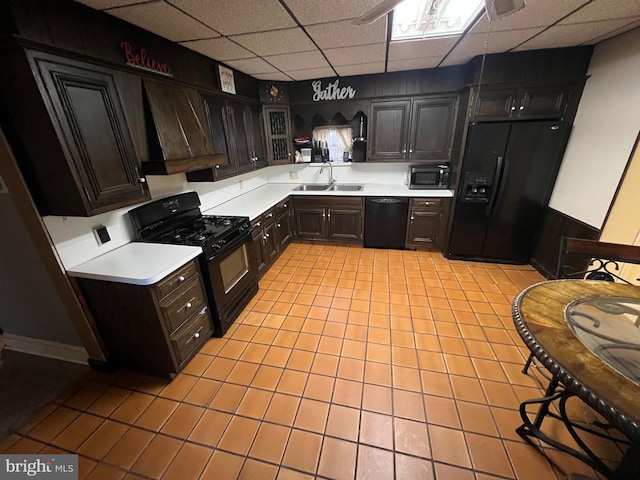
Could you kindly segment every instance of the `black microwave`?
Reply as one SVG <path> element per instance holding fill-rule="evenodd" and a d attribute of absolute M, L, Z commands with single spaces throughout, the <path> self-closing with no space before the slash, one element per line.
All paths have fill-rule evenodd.
<path fill-rule="evenodd" d="M 408 185 L 410 189 L 448 189 L 450 180 L 450 169 L 448 164 L 441 164 L 437 165 L 412 165 L 409 167 L 408 180 Z"/>

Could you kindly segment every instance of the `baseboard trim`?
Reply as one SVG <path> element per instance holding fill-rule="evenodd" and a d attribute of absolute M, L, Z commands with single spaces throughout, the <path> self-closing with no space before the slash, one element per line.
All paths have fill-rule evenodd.
<path fill-rule="evenodd" d="M 6 333 L 2 334 L 6 344 L 5 349 L 65 361 L 73 363 L 87 365 L 87 360 L 89 356 L 86 350 L 82 347 L 17 335 Z"/>

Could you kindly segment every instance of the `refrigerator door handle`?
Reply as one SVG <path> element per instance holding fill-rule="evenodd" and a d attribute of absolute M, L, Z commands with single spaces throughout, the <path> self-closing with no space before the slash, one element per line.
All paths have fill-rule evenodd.
<path fill-rule="evenodd" d="M 489 216 L 493 208 L 494 202 L 498 189 L 500 182 L 504 157 L 501 155 L 496 158 L 496 168 L 494 173 L 493 182 L 493 186 L 490 198 L 487 207 L 487 212 Z"/>
<path fill-rule="evenodd" d="M 499 181 L 498 186 L 494 191 L 495 195 L 495 201 L 493 202 L 489 211 L 489 215 L 492 215 L 496 205 L 500 204 L 506 185 L 506 181 L 508 166 L 508 162 L 503 162 L 501 174 Z"/>

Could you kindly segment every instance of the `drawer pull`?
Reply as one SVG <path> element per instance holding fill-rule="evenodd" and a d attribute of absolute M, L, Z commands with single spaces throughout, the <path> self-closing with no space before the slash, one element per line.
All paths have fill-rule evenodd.
<path fill-rule="evenodd" d="M 193 297 L 181 307 L 177 310 L 177 313 L 179 313 L 192 307 L 193 306 L 192 303 L 195 299 L 196 298 L 195 296 Z"/>
<path fill-rule="evenodd" d="M 273 217 L 273 213 L 271 213 L 267 215 L 266 218 L 272 218 Z"/>
<path fill-rule="evenodd" d="M 258 222 L 254 225 L 257 227 L 261 227 L 261 222 Z"/>
<path fill-rule="evenodd" d="M 283 208 L 287 208 L 287 204 L 285 204 L 287 203 L 283 204 Z"/>
<path fill-rule="evenodd" d="M 434 202 L 432 202 L 426 201 L 425 204 L 426 206 L 434 204 Z"/>
<path fill-rule="evenodd" d="M 187 343 L 187 344 L 198 338 L 199 338 L 200 334 L 199 332 L 205 327 L 201 326 L 198 329 L 185 343 Z"/>
<path fill-rule="evenodd" d="M 182 275 L 178 277 L 177 280 L 180 283 L 184 281 L 185 279 L 186 278 Z"/>
<path fill-rule="evenodd" d="M 278 222 L 277 227 L 280 228 L 281 226 L 280 222 L 279 224 Z"/>

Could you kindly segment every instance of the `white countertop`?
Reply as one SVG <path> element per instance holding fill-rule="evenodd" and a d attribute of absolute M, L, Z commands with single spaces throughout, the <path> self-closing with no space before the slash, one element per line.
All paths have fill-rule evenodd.
<path fill-rule="evenodd" d="M 402 184 L 393 185 L 384 184 L 364 184 L 363 190 L 355 191 L 293 191 L 299 183 L 269 183 L 239 196 L 231 200 L 203 212 L 206 215 L 224 215 L 247 216 L 252 220 L 256 218 L 262 213 L 290 195 L 313 196 L 391 196 L 414 197 L 453 197 L 453 191 L 440 189 L 436 190 L 412 190 Z"/>
<path fill-rule="evenodd" d="M 66 271 L 70 276 L 139 285 L 150 285 L 157 282 L 202 253 L 202 249 L 196 246 L 172 245 L 154 243 L 132 242 Z"/>

